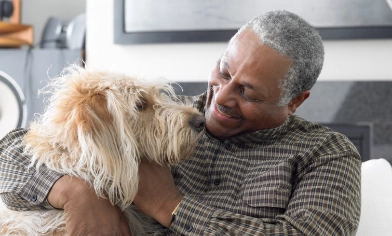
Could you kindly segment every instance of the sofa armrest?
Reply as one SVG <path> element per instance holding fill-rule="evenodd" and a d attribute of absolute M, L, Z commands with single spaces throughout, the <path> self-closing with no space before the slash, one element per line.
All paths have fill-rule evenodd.
<path fill-rule="evenodd" d="M 357 232 L 357 236 L 363 236 L 376 235 L 380 236 L 387 235 L 392 235 L 392 230 L 391 226 L 392 218 L 392 168 L 389 162 L 384 159 L 373 159 L 362 163 L 361 186 L 361 215 L 359 227 Z"/>

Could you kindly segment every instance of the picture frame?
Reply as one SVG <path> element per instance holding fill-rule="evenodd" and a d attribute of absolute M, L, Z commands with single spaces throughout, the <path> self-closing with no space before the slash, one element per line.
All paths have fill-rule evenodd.
<path fill-rule="evenodd" d="M 271 0 L 267 1 L 247 0 L 215 0 L 205 1 L 183 0 L 162 0 L 158 1 L 148 0 L 114 0 L 114 44 L 179 43 L 212 42 L 221 42 L 228 41 L 236 32 L 240 26 L 253 16 L 248 16 L 243 12 L 263 12 L 252 9 L 252 4 L 269 4 L 278 9 L 280 4 L 292 12 L 298 11 L 309 18 L 309 22 L 318 30 L 323 40 L 383 39 L 392 38 L 392 10 L 386 0 L 317 0 L 298 0 L 293 3 L 288 0 Z M 215 19 L 209 18 L 207 14 L 201 14 L 195 18 L 188 17 L 191 13 L 200 13 L 204 6 L 201 4 L 208 4 L 210 15 L 218 15 Z M 179 12 L 176 3 L 185 17 L 176 17 L 173 12 Z M 308 12 L 301 4 L 313 9 L 313 12 Z M 226 22 L 219 21 L 222 16 L 230 20 Z M 187 24 L 179 24 L 188 19 Z M 260 5 L 266 12 L 267 7 Z M 216 5 L 211 5 L 211 1 L 215 1 Z M 317 6 L 308 6 L 316 2 Z M 167 10 L 167 16 L 162 15 Z M 220 7 L 226 7 L 223 11 Z M 151 19 L 156 22 L 147 21 Z"/>

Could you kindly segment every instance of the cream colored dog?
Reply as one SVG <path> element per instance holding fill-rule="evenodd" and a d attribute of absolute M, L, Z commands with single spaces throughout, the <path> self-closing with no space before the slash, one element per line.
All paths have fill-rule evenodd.
<path fill-rule="evenodd" d="M 174 92 L 169 85 L 161 82 L 151 82 L 137 78 L 128 77 L 124 75 L 74 67 L 70 67 L 43 90 L 51 94 L 45 113 L 30 125 L 30 129 L 25 137 L 26 153 L 32 156 L 31 164 L 37 166 L 44 165 L 57 172 L 79 177 L 90 183 L 101 198 L 107 196 L 113 204 L 120 206 L 126 214 L 132 232 L 135 236 L 153 233 L 157 225 L 140 219 L 136 209 L 131 204 L 138 188 L 138 165 L 143 158 L 153 162 L 163 164 L 174 164 L 191 155 L 198 138 L 204 129 L 205 118 L 192 107 L 173 101 Z M 62 210 L 19 212 L 9 210 L 0 202 L 0 235 L 65 235 L 65 218 Z"/>

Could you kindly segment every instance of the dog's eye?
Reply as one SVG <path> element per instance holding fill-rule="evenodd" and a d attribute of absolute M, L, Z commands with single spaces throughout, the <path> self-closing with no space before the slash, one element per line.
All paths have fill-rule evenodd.
<path fill-rule="evenodd" d="M 147 106 L 147 102 L 145 100 L 139 99 L 141 100 L 137 101 L 136 105 L 136 109 L 139 111 L 140 111 L 144 110 Z"/>

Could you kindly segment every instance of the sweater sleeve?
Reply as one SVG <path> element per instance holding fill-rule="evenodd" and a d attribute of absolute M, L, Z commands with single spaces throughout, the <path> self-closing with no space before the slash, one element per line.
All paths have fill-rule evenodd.
<path fill-rule="evenodd" d="M 30 157 L 24 153 L 23 137 L 28 131 L 23 129 L 16 129 L 7 134 L 0 142 L 0 195 L 2 200 L 7 207 L 12 210 L 22 211 L 42 209 L 54 209 L 47 200 L 47 196 L 52 186 L 62 175 L 52 171 L 42 166 L 38 170 L 35 166 L 31 166 Z"/>

